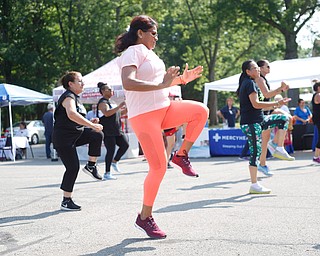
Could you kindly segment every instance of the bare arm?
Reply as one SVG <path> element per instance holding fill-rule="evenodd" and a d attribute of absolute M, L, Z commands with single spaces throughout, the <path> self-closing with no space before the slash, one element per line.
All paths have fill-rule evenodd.
<path fill-rule="evenodd" d="M 96 131 L 100 131 L 104 128 L 103 127 L 101 124 L 97 124 L 93 123 L 85 118 L 80 114 L 76 111 L 76 105 L 74 99 L 67 97 L 62 103 L 63 106 L 66 110 L 68 118 L 73 121 L 81 125 L 83 125 L 91 128 L 95 130 Z"/>
<path fill-rule="evenodd" d="M 217 116 L 219 116 L 223 121 L 225 119 L 220 110 L 217 111 Z"/>
<path fill-rule="evenodd" d="M 99 110 L 104 114 L 104 116 L 108 117 L 113 115 L 120 109 L 124 106 L 125 106 L 125 102 L 121 102 L 117 107 L 113 108 L 110 109 L 108 105 L 106 104 L 101 104 L 100 102 L 99 106 Z"/>
<path fill-rule="evenodd" d="M 320 104 L 320 93 L 317 93 L 314 98 L 314 102 L 317 104 Z"/>
<path fill-rule="evenodd" d="M 259 101 L 258 96 L 256 92 L 252 92 L 249 96 L 250 101 L 253 107 L 257 109 L 273 109 L 279 107 L 280 107 L 286 103 L 287 102 L 291 100 L 292 99 L 285 98 L 277 102 L 263 102 Z"/>
<path fill-rule="evenodd" d="M 235 118 L 237 119 L 240 115 L 240 110 L 238 108 Z"/>
<path fill-rule="evenodd" d="M 280 87 L 274 90 L 269 90 L 265 81 L 262 77 L 259 77 L 255 79 L 255 81 L 257 84 L 262 93 L 265 98 L 271 98 L 280 93 L 289 89 L 289 86 L 283 82 L 282 82 Z"/>
<path fill-rule="evenodd" d="M 167 72 L 164 77 L 162 83 L 159 84 L 152 82 L 140 80 L 136 78 L 137 68 L 134 66 L 127 66 L 123 68 L 122 69 L 121 76 L 124 89 L 128 91 L 151 91 L 163 89 L 171 86 L 174 79 L 178 79 L 177 78 L 179 74 L 179 67 L 172 67 L 168 68 Z"/>

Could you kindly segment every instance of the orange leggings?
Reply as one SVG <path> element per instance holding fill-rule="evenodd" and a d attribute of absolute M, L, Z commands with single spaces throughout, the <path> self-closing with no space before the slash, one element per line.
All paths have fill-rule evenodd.
<path fill-rule="evenodd" d="M 182 100 L 180 101 L 171 101 L 170 106 L 168 107 L 142 114 L 129 119 L 129 121 L 140 143 L 149 165 L 149 171 L 144 182 L 144 196 L 143 203 L 147 206 L 153 206 L 159 187 L 167 168 L 167 157 L 164 143 L 162 135 L 162 130 L 180 126 L 187 122 L 185 140 L 190 142 L 194 142 L 201 132 L 208 118 L 209 109 L 201 103 L 194 101 Z"/>

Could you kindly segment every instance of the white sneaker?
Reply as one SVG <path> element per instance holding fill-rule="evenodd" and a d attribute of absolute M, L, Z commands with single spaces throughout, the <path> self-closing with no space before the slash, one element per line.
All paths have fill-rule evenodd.
<path fill-rule="evenodd" d="M 269 189 L 268 189 L 257 183 L 258 184 L 252 184 L 250 187 L 249 193 L 252 194 L 268 194 L 272 191 Z"/>
<path fill-rule="evenodd" d="M 284 148 L 285 147 L 277 147 L 273 155 L 275 157 L 282 160 L 286 160 L 291 161 L 295 160 L 295 157 L 290 156 Z"/>
<path fill-rule="evenodd" d="M 104 178 L 103 176 L 104 180 L 116 180 L 118 179 L 114 176 L 109 172 L 110 173 L 104 173 Z"/>
<path fill-rule="evenodd" d="M 111 166 L 114 170 L 115 171 L 119 173 L 121 173 L 121 171 L 119 167 L 117 161 L 116 163 L 112 162 L 111 165 Z"/>

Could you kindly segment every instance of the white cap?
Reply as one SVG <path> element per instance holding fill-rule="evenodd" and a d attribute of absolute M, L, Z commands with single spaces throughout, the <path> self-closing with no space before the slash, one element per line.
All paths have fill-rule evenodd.
<path fill-rule="evenodd" d="M 53 104 L 51 103 L 50 102 L 47 106 L 47 108 L 48 110 L 53 109 Z"/>

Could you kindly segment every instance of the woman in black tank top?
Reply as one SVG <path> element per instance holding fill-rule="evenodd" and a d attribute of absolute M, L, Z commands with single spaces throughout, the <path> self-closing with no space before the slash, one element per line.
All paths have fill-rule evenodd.
<path fill-rule="evenodd" d="M 314 125 L 316 125 L 318 132 L 318 139 L 315 150 L 315 154 L 313 158 L 313 162 L 316 164 L 320 164 L 320 81 L 316 80 L 313 82 L 315 82 L 313 86 L 314 94 L 312 98 L 312 104 L 313 114 L 312 118 Z"/>
<path fill-rule="evenodd" d="M 66 90 L 60 97 L 54 114 L 53 144 L 58 153 L 58 154 L 66 169 L 63 178 L 60 188 L 63 190 L 63 200 L 61 204 L 61 210 L 70 211 L 74 211 L 81 210 L 81 206 L 74 203 L 72 199 L 72 194 L 76 179 L 79 171 L 80 165 L 76 147 L 83 145 L 88 144 L 88 152 L 89 158 L 87 164 L 84 166 L 83 171 L 95 180 L 102 180 L 102 178 L 99 174 L 96 165 L 97 157 L 100 156 L 103 133 L 101 132 L 103 128 L 101 124 L 99 124 L 97 118 L 90 121 L 85 118 L 86 114 L 86 110 L 80 100 L 78 95 L 83 92 L 84 84 L 82 80 L 82 75 L 78 72 L 72 71 L 66 73 L 61 79 L 61 83 Z"/>
<path fill-rule="evenodd" d="M 125 108 L 125 102 L 122 102 L 118 105 L 117 105 L 109 100 L 114 94 L 113 90 L 106 83 L 98 82 L 99 91 L 103 97 L 99 101 L 97 105 L 97 116 L 100 120 L 100 124 L 103 124 L 104 142 L 107 152 L 105 158 L 105 167 L 104 180 L 114 180 L 117 178 L 112 175 L 110 171 L 111 165 L 116 172 L 121 172 L 118 166 L 118 162 L 121 158 L 126 152 L 129 146 L 126 136 L 122 130 L 120 117 L 127 112 Z M 118 146 L 118 149 L 115 155 L 116 146 Z"/>

